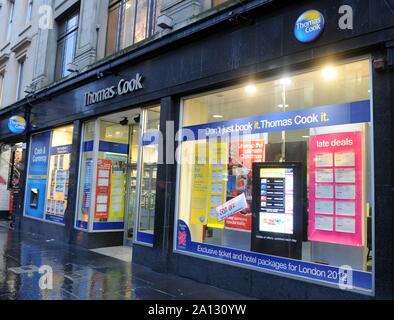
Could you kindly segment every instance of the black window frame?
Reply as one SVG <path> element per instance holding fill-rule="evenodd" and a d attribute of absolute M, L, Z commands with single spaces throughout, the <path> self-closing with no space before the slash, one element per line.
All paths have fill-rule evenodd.
<path fill-rule="evenodd" d="M 134 6 L 133 29 L 133 33 L 130 46 L 134 44 L 144 40 L 156 33 L 156 24 L 157 14 L 158 0 L 110 0 L 108 8 L 108 22 L 109 20 L 111 11 L 115 10 L 119 10 L 117 21 L 117 26 L 115 43 L 113 51 L 109 52 L 108 42 L 109 32 L 107 22 L 106 38 L 105 51 L 105 55 L 108 56 L 117 52 L 123 49 L 121 45 L 121 39 L 124 31 L 123 27 L 125 11 L 126 4 L 129 2 Z M 136 41 L 136 32 L 137 16 L 138 12 L 137 10 L 139 1 L 148 1 L 147 11 L 145 36 L 143 40 Z"/>
<path fill-rule="evenodd" d="M 64 66 L 66 52 L 64 45 L 60 56 L 59 50 L 62 44 L 64 44 L 71 35 L 75 34 L 74 41 L 74 45 L 73 58 L 75 58 L 77 46 L 79 25 L 80 21 L 80 6 L 72 10 L 67 14 L 63 16 L 57 21 L 58 29 L 56 48 L 55 76 L 55 80 L 58 80 L 67 76 L 69 73 L 64 72 L 65 64 Z M 76 23 L 68 29 L 68 24 L 75 16 L 77 19 Z"/>

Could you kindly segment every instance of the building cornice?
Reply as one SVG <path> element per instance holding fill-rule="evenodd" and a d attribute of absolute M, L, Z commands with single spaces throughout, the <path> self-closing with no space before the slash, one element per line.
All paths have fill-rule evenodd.
<path fill-rule="evenodd" d="M 1 55 L 0 58 L 0 68 L 5 64 L 6 64 L 9 59 L 10 55 L 7 53 L 5 53 Z"/>
<path fill-rule="evenodd" d="M 16 56 L 20 56 L 22 54 L 27 51 L 27 49 L 30 45 L 32 41 L 33 40 L 29 37 L 24 37 L 24 38 L 11 48 L 11 51 L 15 53 Z"/>

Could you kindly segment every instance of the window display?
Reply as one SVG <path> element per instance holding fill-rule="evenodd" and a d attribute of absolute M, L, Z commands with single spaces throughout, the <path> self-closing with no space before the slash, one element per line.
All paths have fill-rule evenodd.
<path fill-rule="evenodd" d="M 31 138 L 26 189 L 26 195 L 25 216 L 48 221 L 64 225 L 64 219 L 68 201 L 69 181 L 69 173 L 72 148 L 73 126 L 68 126 L 33 135 Z"/>
<path fill-rule="evenodd" d="M 358 60 L 275 79 L 253 83 L 184 99 L 182 105 L 180 157 L 178 175 L 177 222 L 174 245 L 176 251 L 212 258 L 259 270 L 280 272 L 296 277 L 306 278 L 337 287 L 345 284 L 350 289 L 363 292 L 372 290 L 372 260 L 366 259 L 372 235 L 366 232 L 368 217 L 373 216 L 373 182 L 370 178 L 372 146 L 371 100 L 370 91 L 370 60 Z M 346 281 L 346 272 L 352 272 L 352 283 Z M 328 67 L 334 77 L 326 77 Z"/>

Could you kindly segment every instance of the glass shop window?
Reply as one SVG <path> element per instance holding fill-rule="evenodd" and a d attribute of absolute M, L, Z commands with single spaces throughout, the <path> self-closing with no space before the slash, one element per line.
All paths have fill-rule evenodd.
<path fill-rule="evenodd" d="M 30 147 L 27 177 L 25 203 L 25 216 L 63 225 L 65 224 L 65 214 L 68 206 L 69 178 L 70 166 L 72 150 L 73 130 L 73 126 L 71 125 L 33 135 L 30 141 Z"/>
<path fill-rule="evenodd" d="M 137 240 L 147 243 L 153 244 L 154 225 L 156 208 L 156 193 L 157 169 L 159 158 L 159 154 L 158 150 L 160 141 L 159 135 L 160 125 L 160 106 L 144 110 L 142 122 L 143 134 L 141 152 L 140 184 L 139 193 L 138 218 L 138 227 Z"/>
<path fill-rule="evenodd" d="M 182 140 L 178 173 L 177 227 L 174 248 L 179 252 L 185 252 L 263 271 L 281 272 L 295 278 L 305 278 L 333 286 L 364 292 L 372 291 L 373 248 L 371 226 L 373 215 L 373 181 L 371 176 L 372 138 L 370 79 L 370 60 L 360 60 L 352 62 L 327 66 L 310 71 L 246 84 L 224 90 L 183 99 Z"/>
<path fill-rule="evenodd" d="M 82 142 L 81 159 L 81 166 L 79 178 L 80 183 L 79 186 L 79 203 L 76 221 L 76 227 L 80 229 L 87 230 L 88 228 L 90 212 L 91 212 L 91 203 L 93 171 L 93 163 L 94 141 L 95 125 L 95 121 L 87 121 L 84 126 Z"/>

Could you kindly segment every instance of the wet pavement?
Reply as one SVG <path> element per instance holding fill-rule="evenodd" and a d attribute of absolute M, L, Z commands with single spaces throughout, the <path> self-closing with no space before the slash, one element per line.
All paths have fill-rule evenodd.
<path fill-rule="evenodd" d="M 193 300 L 197 299 L 212 300 L 241 300 L 250 298 L 235 293 L 199 283 L 172 275 L 157 273 L 145 267 L 120 260 L 77 247 L 50 240 L 44 239 L 38 235 L 26 234 L 11 230 L 0 224 L 0 300 Z M 39 268 L 46 265 L 53 269 L 53 289 L 40 290 L 40 277 Z"/>

